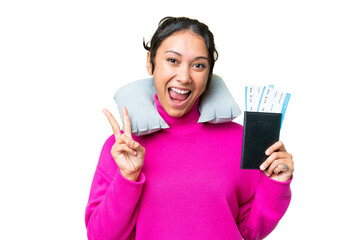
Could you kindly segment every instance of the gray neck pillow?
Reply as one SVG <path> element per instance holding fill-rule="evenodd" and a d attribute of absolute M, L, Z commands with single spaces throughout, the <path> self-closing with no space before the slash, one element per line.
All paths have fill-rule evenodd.
<path fill-rule="evenodd" d="M 128 110 L 132 129 L 132 133 L 138 136 L 149 134 L 169 127 L 168 125 L 158 113 L 154 99 L 156 92 L 153 78 L 147 78 L 130 83 L 118 89 L 115 94 L 114 98 L 118 107 L 122 121 L 123 119 L 121 108 L 122 106 L 126 106 Z M 200 99 L 198 108 L 200 116 L 198 123 L 203 123 L 207 122 L 216 124 L 231 121 L 242 113 L 232 96 L 221 77 L 214 75 L 208 89 L 203 93 Z"/>

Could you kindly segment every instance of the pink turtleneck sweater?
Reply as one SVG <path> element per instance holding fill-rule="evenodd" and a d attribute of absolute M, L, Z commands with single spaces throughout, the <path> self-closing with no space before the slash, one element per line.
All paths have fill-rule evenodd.
<path fill-rule="evenodd" d="M 161 116 L 171 128 L 152 134 L 133 138 L 144 146 L 146 150 L 143 169 L 138 182 L 133 182 L 123 177 L 111 155 L 111 148 L 115 141 L 114 135 L 110 137 L 105 143 L 101 152 L 99 162 L 94 176 L 85 218 L 89 239 L 106 240 L 117 239 L 158 240 L 194 239 L 199 240 L 216 239 L 220 240 L 251 239 L 261 239 L 267 236 L 275 227 L 287 209 L 291 198 L 290 182 L 278 182 L 267 177 L 259 170 L 240 170 L 243 127 L 233 122 L 218 124 L 198 124 L 199 115 L 197 102 L 189 113 L 180 118 L 174 118 L 168 115 L 158 101 L 155 94 L 156 107 Z"/>

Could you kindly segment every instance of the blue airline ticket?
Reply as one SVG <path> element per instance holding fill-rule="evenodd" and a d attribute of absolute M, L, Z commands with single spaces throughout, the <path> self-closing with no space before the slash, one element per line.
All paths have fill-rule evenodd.
<path fill-rule="evenodd" d="M 291 94 L 284 92 L 276 90 L 273 85 L 266 86 L 245 86 L 245 111 L 264 112 L 281 113 L 282 115 L 281 123 L 283 121 L 291 95 Z"/>

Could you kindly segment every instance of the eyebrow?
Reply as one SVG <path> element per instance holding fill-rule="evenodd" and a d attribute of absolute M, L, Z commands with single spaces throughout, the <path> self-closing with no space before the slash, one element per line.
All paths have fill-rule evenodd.
<path fill-rule="evenodd" d="M 181 56 L 183 55 L 178 52 L 173 50 L 169 50 L 164 53 L 173 53 L 181 57 L 183 57 Z M 204 59 L 208 61 L 210 60 L 206 57 L 204 56 L 199 56 L 195 58 L 196 60 L 199 59 Z"/>

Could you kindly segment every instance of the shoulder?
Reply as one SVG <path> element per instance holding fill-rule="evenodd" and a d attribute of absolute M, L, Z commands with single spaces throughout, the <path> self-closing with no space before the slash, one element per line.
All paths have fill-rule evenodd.
<path fill-rule="evenodd" d="M 116 170 L 116 164 L 112 156 L 111 151 L 113 144 L 114 146 L 115 141 L 115 137 L 114 135 L 110 135 L 112 136 L 108 137 L 103 146 L 100 154 L 98 166 L 100 168 L 103 170 L 107 171 L 111 171 Z"/>
<path fill-rule="evenodd" d="M 112 135 L 108 137 L 104 144 L 104 146 L 111 146 L 112 148 L 112 146 L 115 142 L 115 137 L 113 133 Z"/>
<path fill-rule="evenodd" d="M 116 136 L 112 135 L 110 136 L 109 136 L 103 145 L 101 154 L 104 154 L 108 152 L 111 152 L 111 149 L 115 142 L 115 137 Z"/>
<path fill-rule="evenodd" d="M 230 140 L 235 144 L 242 144 L 243 126 L 235 122 L 226 122 L 224 123 L 219 123 L 215 124 L 209 123 L 204 123 L 204 129 L 210 134 L 219 138 L 220 139 L 225 139 Z"/>
<path fill-rule="evenodd" d="M 241 124 L 234 122 L 230 121 L 232 122 L 218 123 L 217 124 L 207 123 L 203 124 L 208 128 L 219 131 L 233 132 L 237 134 L 241 133 L 241 135 L 243 131 L 243 127 Z"/>
<path fill-rule="evenodd" d="M 242 132 L 243 126 L 241 124 L 231 121 L 232 122 L 226 122 L 221 124 L 225 126 L 224 127 L 230 128 L 236 130 L 241 130 Z"/>

